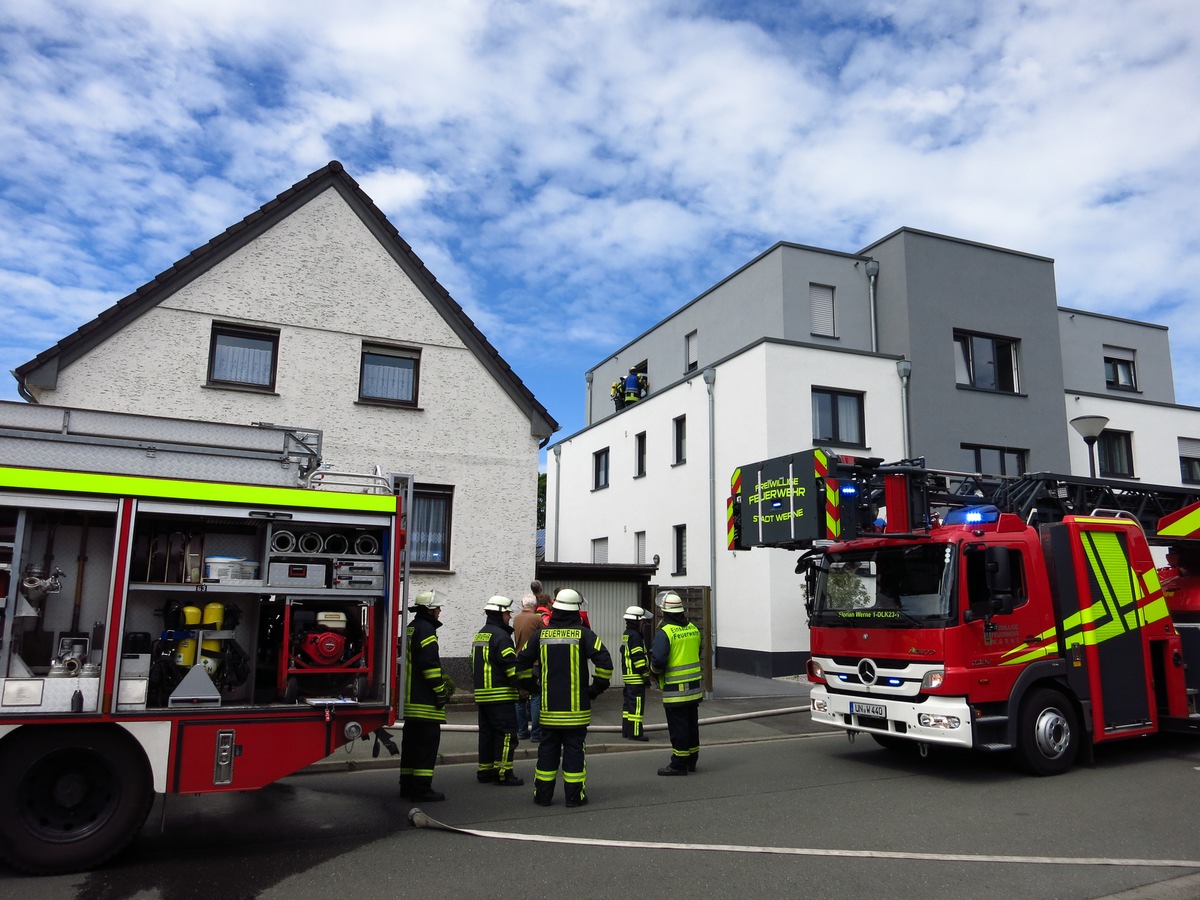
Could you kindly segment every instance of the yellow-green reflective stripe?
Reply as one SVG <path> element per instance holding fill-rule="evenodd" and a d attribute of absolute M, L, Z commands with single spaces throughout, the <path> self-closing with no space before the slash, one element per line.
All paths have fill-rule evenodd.
<path fill-rule="evenodd" d="M 1189 536 L 1198 529 L 1200 529 L 1200 507 L 1175 522 L 1161 529 L 1158 534 L 1165 537 L 1174 536 Z"/>
<path fill-rule="evenodd" d="M 250 505 L 303 507 L 387 513 L 395 513 L 396 499 L 394 495 L 357 494 L 298 488 L 255 486 L 213 482 L 203 482 L 133 476 L 0 467 L 0 485 L 18 489 L 51 490 L 81 493 L 204 501 Z"/>

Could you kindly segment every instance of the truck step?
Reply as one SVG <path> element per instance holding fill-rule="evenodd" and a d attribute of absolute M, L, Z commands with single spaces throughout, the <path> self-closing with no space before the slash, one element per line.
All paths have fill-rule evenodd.
<path fill-rule="evenodd" d="M 1009 716 L 1000 714 L 1001 715 L 987 715 L 978 717 L 973 721 L 977 725 L 989 725 L 1007 723 L 1009 720 Z"/>
<path fill-rule="evenodd" d="M 1006 743 L 986 743 L 979 745 L 978 749 L 989 752 L 1007 751 L 1013 749 L 1013 745 Z"/>

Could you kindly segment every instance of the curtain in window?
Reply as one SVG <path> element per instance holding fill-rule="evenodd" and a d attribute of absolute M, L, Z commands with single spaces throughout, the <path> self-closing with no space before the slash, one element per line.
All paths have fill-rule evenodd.
<path fill-rule="evenodd" d="M 364 352 L 362 393 L 364 397 L 410 401 L 414 399 L 413 388 L 414 384 L 415 360 L 411 358 Z"/>
<path fill-rule="evenodd" d="M 270 341 L 233 335 L 217 335 L 214 352 L 212 376 L 213 380 L 259 385 L 270 385 L 271 379 L 273 345 Z"/>
<path fill-rule="evenodd" d="M 850 444 L 862 444 L 863 440 L 860 428 L 859 405 L 860 397 L 853 395 L 837 395 L 839 441 Z"/>
<path fill-rule="evenodd" d="M 448 538 L 447 519 L 449 507 L 448 497 L 414 495 L 412 509 L 409 517 L 407 545 L 410 555 L 410 563 L 422 563 L 444 565 L 448 563 L 446 550 Z"/>

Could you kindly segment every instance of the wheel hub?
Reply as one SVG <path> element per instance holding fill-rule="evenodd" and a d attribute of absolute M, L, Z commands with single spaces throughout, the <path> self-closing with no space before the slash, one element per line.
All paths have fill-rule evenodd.
<path fill-rule="evenodd" d="M 1047 708 L 1040 713 L 1035 723 L 1034 730 L 1035 741 L 1040 752 L 1049 759 L 1054 759 L 1062 756 L 1067 750 L 1070 745 L 1071 735 L 1069 722 L 1062 712 L 1054 708 Z"/>

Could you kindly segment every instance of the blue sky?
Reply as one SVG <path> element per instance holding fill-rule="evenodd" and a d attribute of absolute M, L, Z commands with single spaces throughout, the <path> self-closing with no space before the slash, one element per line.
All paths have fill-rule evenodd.
<path fill-rule="evenodd" d="M 228 0 L 25 0 L 0 7 L 0 295 L 8 326 L 0 336 L 0 368 L 12 370 L 332 158 L 340 159 L 560 424 L 560 438 L 583 426 L 583 371 L 779 240 L 852 252 L 904 225 L 1055 258 L 1059 304 L 1170 325 L 1178 402 L 1200 406 L 1200 223 L 1200 6 L 1175 0 L 994 0 L 807 0 L 803 2 L 582 0 L 569 2 Z M 17 399 L 15 380 L 2 376 L 0 399 Z"/>

